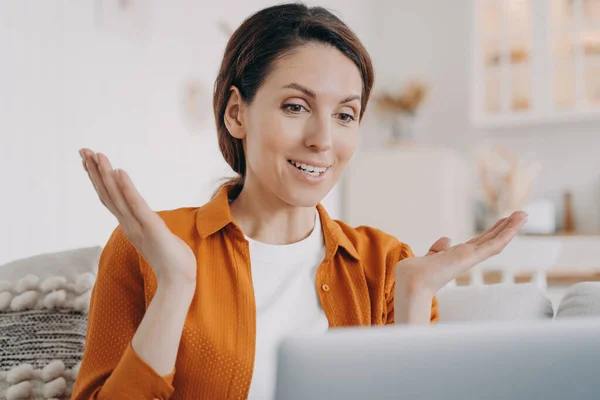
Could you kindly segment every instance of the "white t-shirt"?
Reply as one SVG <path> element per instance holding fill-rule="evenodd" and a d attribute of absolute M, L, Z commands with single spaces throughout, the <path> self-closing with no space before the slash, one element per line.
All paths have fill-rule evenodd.
<path fill-rule="evenodd" d="M 328 321 L 319 301 L 316 286 L 316 272 L 325 255 L 325 245 L 319 216 L 316 210 L 315 227 L 308 237 L 299 242 L 287 245 L 273 245 L 261 243 L 246 237 L 249 243 L 252 276 L 257 310 L 256 317 L 256 348 L 254 370 L 248 399 L 253 400 L 268 400 L 274 398 L 275 390 L 277 365 L 277 348 L 281 339 L 290 333 L 325 333 L 328 328 Z"/>

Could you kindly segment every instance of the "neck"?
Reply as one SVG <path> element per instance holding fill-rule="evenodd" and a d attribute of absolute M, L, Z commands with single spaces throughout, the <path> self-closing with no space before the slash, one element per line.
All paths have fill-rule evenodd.
<path fill-rule="evenodd" d="M 259 242 L 279 245 L 295 243 L 309 236 L 315 226 L 316 207 L 302 207 L 294 206 L 284 202 L 266 188 L 258 187 L 247 181 L 239 195 L 230 205 L 232 216 L 245 235 Z"/>

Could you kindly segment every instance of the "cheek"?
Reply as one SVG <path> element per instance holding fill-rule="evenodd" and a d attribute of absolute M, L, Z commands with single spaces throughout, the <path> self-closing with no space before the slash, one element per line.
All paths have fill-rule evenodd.
<path fill-rule="evenodd" d="M 261 169 L 263 165 L 271 165 L 273 159 L 287 153 L 288 150 L 294 146 L 296 134 L 294 133 L 295 129 L 293 125 L 290 121 L 280 117 L 274 113 L 270 115 L 265 111 L 261 117 L 254 120 L 247 134 L 247 153 L 248 161 L 256 168 Z"/>
<path fill-rule="evenodd" d="M 352 157 L 356 149 L 358 140 L 358 132 L 349 133 L 344 131 L 345 134 L 339 135 L 335 143 L 335 149 L 336 157 L 341 165 L 344 166 L 347 164 Z"/>
<path fill-rule="evenodd" d="M 253 124 L 251 133 L 248 140 L 249 144 L 256 148 L 256 150 L 262 152 L 261 156 L 265 156 L 269 154 L 285 152 L 297 145 L 302 135 L 302 126 L 300 120 L 295 120 L 281 116 L 276 113 L 269 114 L 265 112 L 262 117 Z"/>

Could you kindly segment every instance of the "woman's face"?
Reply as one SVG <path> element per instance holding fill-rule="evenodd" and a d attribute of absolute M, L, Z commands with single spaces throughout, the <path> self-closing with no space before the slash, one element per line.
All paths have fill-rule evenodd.
<path fill-rule="evenodd" d="M 275 63 L 272 70 L 259 89 L 253 102 L 242 111 L 247 172 L 246 185 L 258 185 L 270 191 L 283 201 L 291 205 L 303 207 L 314 206 L 322 200 L 335 184 L 354 153 L 357 144 L 361 106 L 362 81 L 360 71 L 353 62 L 337 49 L 323 44 L 308 44 L 300 47 Z"/>

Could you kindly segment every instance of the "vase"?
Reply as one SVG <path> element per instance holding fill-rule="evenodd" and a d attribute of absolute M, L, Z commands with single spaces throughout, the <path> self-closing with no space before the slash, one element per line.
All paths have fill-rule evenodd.
<path fill-rule="evenodd" d="M 415 140 L 414 129 L 414 116 L 412 115 L 402 113 L 400 114 L 396 114 L 392 116 L 390 131 L 390 141 L 393 143 L 406 142 Z"/>

